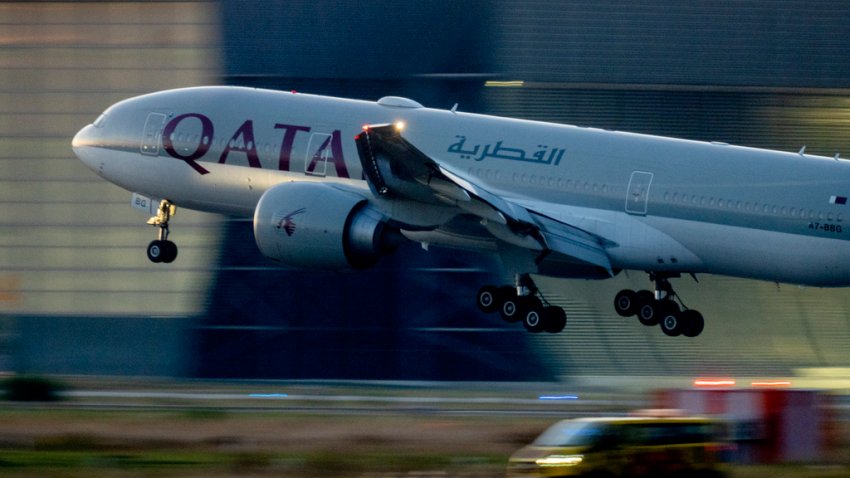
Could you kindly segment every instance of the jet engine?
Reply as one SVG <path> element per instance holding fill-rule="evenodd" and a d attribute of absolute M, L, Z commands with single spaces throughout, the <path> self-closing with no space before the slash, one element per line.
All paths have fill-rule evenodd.
<path fill-rule="evenodd" d="M 289 265 L 308 268 L 338 269 L 351 268 L 366 268 L 375 264 L 380 257 L 394 251 L 403 236 L 388 226 L 385 217 L 379 212 L 369 207 L 368 202 L 364 197 L 328 184 L 291 182 L 280 184 L 269 189 L 261 197 L 256 208 L 254 218 L 254 233 L 256 242 L 262 254 L 271 259 Z"/>

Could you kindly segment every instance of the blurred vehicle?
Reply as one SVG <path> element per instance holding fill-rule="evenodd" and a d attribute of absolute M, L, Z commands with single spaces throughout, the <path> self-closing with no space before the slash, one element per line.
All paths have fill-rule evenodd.
<path fill-rule="evenodd" d="M 609 418 L 587 418 L 561 421 L 553 425 L 530 444 L 517 451 L 510 459 L 507 472 L 507 477 L 628 476 L 687 476 L 718 477 L 723 475 L 720 458 L 722 445 L 718 440 L 719 423 L 707 418 L 693 417 L 613 417 Z"/>

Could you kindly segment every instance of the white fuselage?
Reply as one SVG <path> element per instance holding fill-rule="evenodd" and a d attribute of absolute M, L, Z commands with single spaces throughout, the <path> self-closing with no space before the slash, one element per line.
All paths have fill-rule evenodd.
<path fill-rule="evenodd" d="M 376 103 L 283 92 L 231 87 L 208 87 L 167 91 L 135 98 L 113 105 L 96 123 L 81 130 L 73 142 L 76 154 L 102 177 L 130 191 L 168 200 L 182 207 L 250 217 L 263 193 L 277 184 L 294 181 L 339 183 L 369 195 L 354 139 L 363 126 L 403 121 L 405 139 L 448 168 L 491 194 L 608 240 L 606 251 L 614 269 L 675 272 L 700 272 L 822 286 L 850 286 L 850 205 L 850 163 L 828 158 L 430 109 L 397 99 Z M 376 207 L 403 223 L 427 226 L 442 214 L 432 208 L 374 198 Z"/>

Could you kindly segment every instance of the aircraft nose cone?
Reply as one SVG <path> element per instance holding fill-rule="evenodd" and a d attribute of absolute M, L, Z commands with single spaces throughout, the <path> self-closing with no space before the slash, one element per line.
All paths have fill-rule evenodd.
<path fill-rule="evenodd" d="M 92 145 L 93 144 L 94 128 L 93 124 L 89 124 L 76 133 L 72 141 L 72 146 L 76 152 L 77 149 Z"/>
<path fill-rule="evenodd" d="M 72 141 L 72 147 L 75 155 L 90 168 L 96 169 L 95 160 L 91 150 L 94 145 L 95 147 L 95 129 L 93 125 L 89 124 L 80 130 L 74 137 Z"/>

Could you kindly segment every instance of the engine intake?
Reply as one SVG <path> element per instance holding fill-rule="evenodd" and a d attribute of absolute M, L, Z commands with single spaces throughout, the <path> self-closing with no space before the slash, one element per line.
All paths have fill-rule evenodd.
<path fill-rule="evenodd" d="M 271 259 L 289 265 L 308 268 L 337 269 L 371 267 L 382 256 L 394 251 L 401 235 L 387 225 L 384 216 L 379 212 L 369 207 L 367 199 L 357 194 L 325 184 L 292 182 L 278 185 L 265 192 L 261 197 L 255 210 L 254 223 L 255 240 L 262 254 Z"/>

